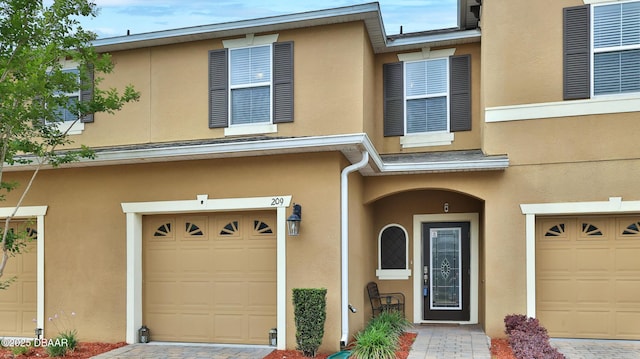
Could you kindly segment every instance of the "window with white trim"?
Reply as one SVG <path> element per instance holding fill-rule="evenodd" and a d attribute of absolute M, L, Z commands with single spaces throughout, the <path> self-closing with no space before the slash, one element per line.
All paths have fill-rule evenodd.
<path fill-rule="evenodd" d="M 384 227 L 380 232 L 378 238 L 378 268 L 376 272 L 377 277 L 382 280 L 403 279 L 408 279 L 411 273 L 409 268 L 408 241 L 408 233 L 402 226 L 395 224 L 391 224 Z"/>
<path fill-rule="evenodd" d="M 449 132 L 448 89 L 448 58 L 440 58 L 438 59 L 409 62 L 405 63 L 405 96 L 406 134 L 422 133 Z"/>
<path fill-rule="evenodd" d="M 453 55 L 455 49 L 449 50 L 426 51 L 399 55 L 400 62 L 383 64 L 384 137 L 399 136 L 402 147 L 414 147 L 452 144 L 454 132 L 471 130 L 471 55 Z"/>
<path fill-rule="evenodd" d="M 271 57 L 271 45 L 243 48 L 229 49 L 230 65 L 230 125 L 240 125 L 260 123 L 271 123 Z"/>
<path fill-rule="evenodd" d="M 62 122 L 72 122 L 78 119 L 79 114 L 71 112 L 70 109 L 73 109 L 80 100 L 81 96 L 80 87 L 79 71 L 76 67 L 71 69 L 66 69 L 62 70 L 63 73 L 68 74 L 74 74 L 77 78 L 78 85 L 77 90 L 72 92 L 66 93 L 61 93 L 57 95 L 61 97 L 66 97 L 67 101 L 67 107 L 59 107 L 55 110 L 57 118 Z"/>
<path fill-rule="evenodd" d="M 640 92 L 640 1 L 610 4 L 594 5 L 592 22 L 593 30 L 593 95 L 600 95 L 633 92 Z"/>
<path fill-rule="evenodd" d="M 564 75 L 563 84 L 563 95 L 565 100 L 586 99 L 601 95 L 640 94 L 640 1 L 634 0 L 568 7 L 563 9 L 563 49 L 564 53 L 563 64 Z"/>

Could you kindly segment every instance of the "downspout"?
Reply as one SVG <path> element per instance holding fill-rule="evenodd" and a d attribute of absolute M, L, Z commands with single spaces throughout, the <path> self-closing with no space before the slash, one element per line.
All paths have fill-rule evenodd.
<path fill-rule="evenodd" d="M 346 347 L 348 341 L 349 331 L 349 321 L 348 317 L 349 305 L 348 284 L 349 272 L 348 249 L 349 245 L 348 234 L 349 226 L 348 219 L 349 215 L 348 208 L 348 176 L 349 174 L 366 166 L 369 160 L 369 154 L 366 150 L 362 152 L 362 159 L 357 163 L 351 165 L 343 169 L 341 175 L 341 319 L 342 330 L 340 344 L 341 348 Z"/>

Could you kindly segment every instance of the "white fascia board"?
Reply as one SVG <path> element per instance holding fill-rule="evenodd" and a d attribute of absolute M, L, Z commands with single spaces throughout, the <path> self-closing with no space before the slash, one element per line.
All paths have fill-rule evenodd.
<path fill-rule="evenodd" d="M 500 158 L 498 159 L 472 161 L 457 161 L 435 162 L 429 162 L 410 164 L 383 164 L 381 171 L 389 173 L 400 173 L 415 172 L 419 171 L 424 172 L 466 171 L 493 170 L 503 170 L 509 167 L 509 158 Z"/>
<path fill-rule="evenodd" d="M 46 215 L 47 210 L 49 206 L 19 206 L 16 213 L 13 217 L 27 218 L 32 217 L 38 216 L 42 216 Z M 15 211 L 15 207 L 4 207 L 0 209 L 0 218 L 4 218 L 8 217 Z"/>
<path fill-rule="evenodd" d="M 549 203 L 531 204 L 520 204 L 522 213 L 526 215 L 573 215 L 596 214 L 623 213 L 635 213 L 640 212 L 640 201 L 623 201 L 621 197 L 610 197 L 608 201 L 576 202 Z"/>
<path fill-rule="evenodd" d="M 398 48 L 428 46 L 431 44 L 448 43 L 446 44 L 473 42 L 480 42 L 482 34 L 479 29 L 454 31 L 420 35 L 402 37 L 390 40 L 387 41 L 387 49 L 384 51 L 396 51 Z"/>
<path fill-rule="evenodd" d="M 352 21 L 365 20 L 371 17 L 375 17 L 379 19 L 378 23 L 382 25 L 381 11 L 377 2 L 365 4 L 283 15 L 215 24 L 197 26 L 114 37 L 94 40 L 91 44 L 100 52 L 162 45 L 202 39 L 232 36 L 249 32 L 260 29 L 272 31 L 313 26 L 332 24 L 344 21 Z"/>

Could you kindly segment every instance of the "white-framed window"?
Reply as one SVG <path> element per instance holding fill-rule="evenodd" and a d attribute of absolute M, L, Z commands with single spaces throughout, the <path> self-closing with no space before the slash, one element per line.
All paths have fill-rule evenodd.
<path fill-rule="evenodd" d="M 70 111 L 69 109 L 74 107 L 81 99 L 81 95 L 79 73 L 79 69 L 75 68 L 71 68 L 62 70 L 63 73 L 68 74 L 73 73 L 77 78 L 77 84 L 78 82 L 77 90 L 72 92 L 58 94 L 57 96 L 66 97 L 68 106 L 66 109 L 61 107 L 56 110 L 56 117 L 62 122 L 72 122 L 78 119 L 78 114 Z"/>
<path fill-rule="evenodd" d="M 408 234 L 405 228 L 397 224 L 389 224 L 381 229 L 378 238 L 378 268 L 375 275 L 381 280 L 393 280 L 408 279 L 412 273 L 409 267 L 409 250 L 408 245 L 409 241 Z"/>
<path fill-rule="evenodd" d="M 271 74 L 272 64 L 272 45 L 259 46 L 229 49 L 229 77 L 230 125 L 265 124 L 272 123 L 272 78 Z"/>
<path fill-rule="evenodd" d="M 591 21 L 592 33 L 591 43 L 592 47 L 592 96 L 640 92 L 640 1 L 629 1 L 627 2 L 593 4 Z"/>
<path fill-rule="evenodd" d="M 411 134 L 449 132 L 449 58 L 439 58 L 426 60 L 407 62 L 404 67 L 405 87 L 405 115 L 406 121 L 405 134 Z"/>

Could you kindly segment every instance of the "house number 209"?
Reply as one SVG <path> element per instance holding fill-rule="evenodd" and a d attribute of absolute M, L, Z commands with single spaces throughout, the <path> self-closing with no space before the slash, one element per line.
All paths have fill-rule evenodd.
<path fill-rule="evenodd" d="M 284 198 L 282 197 L 273 197 L 271 200 L 271 206 L 280 206 L 284 204 Z"/>

